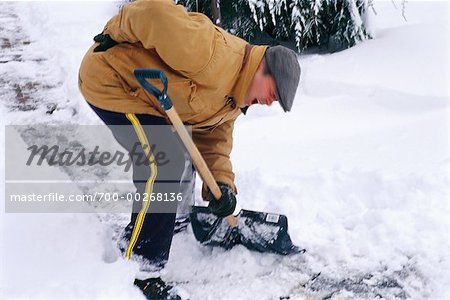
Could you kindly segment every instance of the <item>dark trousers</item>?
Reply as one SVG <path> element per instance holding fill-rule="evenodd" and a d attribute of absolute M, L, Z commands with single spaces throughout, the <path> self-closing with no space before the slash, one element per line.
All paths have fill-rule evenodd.
<path fill-rule="evenodd" d="M 178 138 L 164 118 L 143 114 L 127 114 L 108 111 L 89 105 L 111 130 L 116 140 L 128 151 L 133 164 L 133 181 L 136 188 L 136 197 L 133 203 L 133 210 L 130 223 L 126 226 L 121 243 L 121 249 L 127 258 L 132 258 L 141 262 L 141 269 L 146 270 L 155 270 L 163 267 L 168 260 L 174 229 L 180 181 L 185 165 L 185 150 Z"/>

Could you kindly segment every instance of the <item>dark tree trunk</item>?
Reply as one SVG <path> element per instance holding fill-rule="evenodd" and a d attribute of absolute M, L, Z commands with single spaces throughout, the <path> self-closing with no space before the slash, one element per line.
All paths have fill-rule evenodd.
<path fill-rule="evenodd" d="M 220 8 L 217 3 L 217 0 L 211 0 L 211 9 L 212 13 L 213 21 L 216 25 L 221 26 L 221 15 Z"/>

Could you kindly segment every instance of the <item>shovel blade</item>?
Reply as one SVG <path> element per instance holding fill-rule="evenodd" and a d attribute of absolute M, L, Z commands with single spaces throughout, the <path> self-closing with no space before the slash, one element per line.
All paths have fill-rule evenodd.
<path fill-rule="evenodd" d="M 213 246 L 217 246 L 229 249 L 240 243 L 250 250 L 261 252 L 267 252 L 285 255 L 304 252 L 304 250 L 294 245 L 288 233 L 288 225 L 286 215 L 274 214 L 246 210 L 242 210 L 238 216 L 238 226 L 234 228 L 230 227 L 226 219 L 217 217 L 209 211 L 207 207 L 194 206 L 190 215 L 192 228 L 195 236 L 198 241 L 204 245 Z"/>

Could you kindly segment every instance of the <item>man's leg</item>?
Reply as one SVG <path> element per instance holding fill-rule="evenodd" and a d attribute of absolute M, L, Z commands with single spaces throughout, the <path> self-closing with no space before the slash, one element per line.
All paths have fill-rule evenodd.
<path fill-rule="evenodd" d="M 130 222 L 124 230 L 122 248 L 126 257 L 141 260 L 142 270 L 152 271 L 163 267 L 168 259 L 174 228 L 177 205 L 176 195 L 179 191 L 179 183 L 184 169 L 185 152 L 178 139 L 167 124 L 165 119 L 149 115 L 137 114 L 126 114 L 111 112 L 92 107 L 104 122 L 109 126 L 118 142 L 128 151 L 133 163 L 133 181 L 137 189 Z M 147 125 L 167 125 L 165 126 L 145 126 Z M 130 125 L 128 126 L 114 126 L 116 125 Z M 158 159 L 164 155 L 164 159 Z"/>
<path fill-rule="evenodd" d="M 143 265 L 143 269 L 155 269 L 162 268 L 168 260 L 173 233 L 178 200 L 179 185 L 184 168 L 184 151 L 170 126 L 144 126 L 148 125 L 155 125 L 155 117 L 147 115 L 140 115 L 126 114 L 133 126 L 142 146 L 135 149 L 136 161 L 141 157 L 148 157 L 150 164 L 142 164 L 134 163 L 133 179 L 137 189 L 137 195 L 142 195 L 141 199 L 147 198 L 146 201 L 136 201 L 133 210 L 132 219 L 125 232 L 125 238 L 129 240 L 125 255 L 129 258 L 133 255 L 140 255 L 148 265 Z M 160 118 L 157 123 L 159 125 L 164 124 L 165 120 Z M 156 159 L 162 155 L 165 157 L 160 160 Z M 154 199 L 156 201 L 148 201 Z"/>

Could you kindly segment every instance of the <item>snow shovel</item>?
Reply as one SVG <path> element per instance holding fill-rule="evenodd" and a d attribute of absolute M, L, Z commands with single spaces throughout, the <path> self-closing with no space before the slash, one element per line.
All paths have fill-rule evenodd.
<path fill-rule="evenodd" d="M 238 217 L 231 215 L 224 218 L 218 218 L 206 207 L 194 206 L 190 215 L 191 223 L 195 238 L 204 245 L 217 246 L 229 249 L 238 244 L 242 244 L 248 249 L 260 252 L 270 252 L 284 255 L 304 252 L 304 250 L 294 245 L 288 233 L 287 216 L 247 210 L 240 210 Z M 134 74 L 140 85 L 157 99 L 160 105 L 164 110 L 181 139 L 190 155 L 194 165 L 201 178 L 211 191 L 216 199 L 220 199 L 221 191 L 207 165 L 186 129 L 167 94 L 168 81 L 163 71 L 156 69 L 135 69 Z M 163 85 L 163 90 L 161 91 L 145 79 L 160 79 Z"/>

